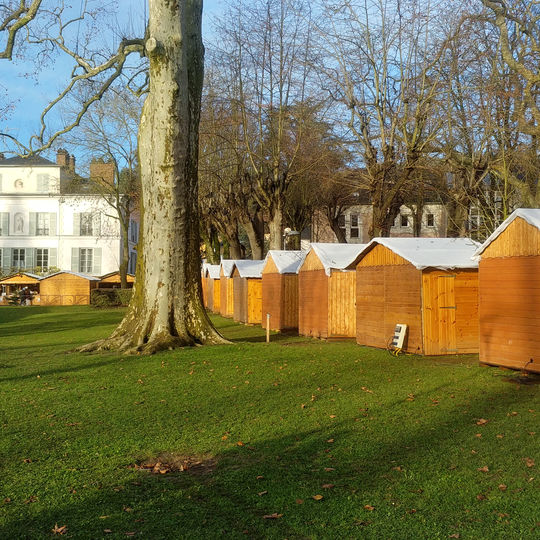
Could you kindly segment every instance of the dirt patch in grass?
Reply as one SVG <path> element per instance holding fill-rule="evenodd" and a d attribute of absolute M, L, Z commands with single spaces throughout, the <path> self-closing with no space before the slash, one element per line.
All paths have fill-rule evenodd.
<path fill-rule="evenodd" d="M 162 454 L 142 460 L 129 467 L 156 475 L 165 475 L 173 473 L 187 473 L 194 476 L 206 475 L 211 473 L 215 469 L 217 462 L 216 458 L 209 456 L 195 456 L 181 455 L 170 453 L 162 453 Z"/>

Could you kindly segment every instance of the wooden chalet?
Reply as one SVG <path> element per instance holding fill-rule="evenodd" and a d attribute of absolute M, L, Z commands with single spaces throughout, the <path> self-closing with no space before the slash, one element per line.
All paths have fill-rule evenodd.
<path fill-rule="evenodd" d="M 203 305 L 206 309 L 208 306 L 208 298 L 207 289 L 208 279 L 206 273 L 207 275 L 207 268 L 208 264 L 207 262 L 203 262 L 201 268 L 201 288 Z"/>
<path fill-rule="evenodd" d="M 299 334 L 321 338 L 332 338 L 336 339 L 351 338 L 356 337 L 356 311 L 355 307 L 356 289 L 356 273 L 352 270 L 345 270 L 362 250 L 366 244 L 312 243 L 311 248 L 298 270 L 299 292 Z"/>
<path fill-rule="evenodd" d="M 262 320 L 262 270 L 265 262 L 261 260 L 235 260 L 232 272 L 234 283 L 233 287 L 234 305 L 233 317 L 235 321 L 251 324 L 261 324 Z"/>
<path fill-rule="evenodd" d="M 41 276 L 39 276 L 25 272 L 18 272 L 0 279 L 0 305 L 8 305 L 10 296 L 26 288 L 31 293 L 31 305 L 40 305 L 40 296 L 39 298 Z"/>
<path fill-rule="evenodd" d="M 206 270 L 206 281 L 207 309 L 215 313 L 220 313 L 220 265 L 207 265 Z"/>
<path fill-rule="evenodd" d="M 99 286 L 100 278 L 83 274 L 67 271 L 62 271 L 42 278 L 40 282 L 40 305 L 89 305 L 91 291 Z"/>
<path fill-rule="evenodd" d="M 235 260 L 221 260 L 220 277 L 220 313 L 222 316 L 232 318 L 234 311 L 234 280 L 232 276 Z"/>
<path fill-rule="evenodd" d="M 270 317 L 270 329 L 278 331 L 298 329 L 299 293 L 298 282 L 298 270 L 308 253 L 304 251 L 286 251 L 270 250 L 266 257 L 262 273 L 262 326 L 266 327 L 267 313 Z"/>
<path fill-rule="evenodd" d="M 428 355 L 441 355 L 463 353 L 474 353 L 478 351 L 478 264 L 471 258 L 480 245 L 468 238 L 374 238 L 353 262 L 349 268 L 356 268 L 356 305 L 357 313 L 356 338 L 358 344 L 386 348 L 391 340 L 397 323 L 408 325 L 408 332 L 404 350 L 414 353 Z"/>
<path fill-rule="evenodd" d="M 121 286 L 120 271 L 115 271 L 102 276 L 98 284 L 98 288 L 110 289 L 111 288 L 120 288 Z M 127 287 L 132 288 L 134 284 L 135 280 L 135 276 L 132 274 L 127 274 Z"/>
<path fill-rule="evenodd" d="M 540 350 L 537 343 L 540 329 L 540 209 L 518 209 L 506 219 L 484 243 L 476 253 L 479 263 L 480 363 L 540 373 Z"/>

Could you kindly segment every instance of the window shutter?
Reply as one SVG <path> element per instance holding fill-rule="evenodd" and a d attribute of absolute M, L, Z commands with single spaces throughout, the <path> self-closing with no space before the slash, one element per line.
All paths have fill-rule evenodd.
<path fill-rule="evenodd" d="M 34 262 L 35 248 L 26 248 L 25 251 L 25 268 L 28 269 L 33 269 L 35 265 Z"/>
<path fill-rule="evenodd" d="M 4 191 L 3 190 L 2 180 L 2 176 L 0 173 L 0 192 Z"/>
<path fill-rule="evenodd" d="M 79 272 L 79 248 L 72 248 L 71 257 L 71 270 L 75 272 Z"/>
<path fill-rule="evenodd" d="M 102 252 L 102 248 L 94 248 L 92 253 L 93 257 L 93 272 L 92 270 L 93 275 L 101 275 L 101 266 Z"/>
<path fill-rule="evenodd" d="M 37 213 L 33 212 L 29 212 L 29 234 L 30 236 L 34 236 L 36 235 L 36 231 Z"/>
<path fill-rule="evenodd" d="M 5 212 L 1 213 L 1 235 L 4 236 L 8 236 L 9 234 L 9 214 L 8 212 Z"/>
<path fill-rule="evenodd" d="M 53 213 L 55 212 L 49 214 L 49 235 L 52 236 L 56 236 L 57 234 L 57 213 Z"/>
<path fill-rule="evenodd" d="M 49 248 L 49 267 L 57 267 L 57 248 Z"/>
<path fill-rule="evenodd" d="M 80 213 L 74 213 L 73 216 L 73 235 L 76 236 L 80 236 L 80 222 L 81 218 L 80 217 Z"/>
<path fill-rule="evenodd" d="M 99 237 L 101 234 L 101 213 L 97 212 L 92 215 L 92 230 L 93 236 L 95 236 Z"/>
<path fill-rule="evenodd" d="M 11 248 L 3 248 L 2 259 L 2 264 L 4 269 L 4 273 L 5 273 L 9 272 L 12 265 L 12 253 Z"/>

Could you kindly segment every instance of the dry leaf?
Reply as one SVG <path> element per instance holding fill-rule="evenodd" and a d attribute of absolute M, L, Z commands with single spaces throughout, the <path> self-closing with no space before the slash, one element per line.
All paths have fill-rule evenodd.
<path fill-rule="evenodd" d="M 476 469 L 481 472 L 489 472 L 489 470 L 488 466 L 486 466 Z"/>
<path fill-rule="evenodd" d="M 505 491 L 507 490 L 507 486 L 504 484 L 500 484 L 498 487 L 499 490 L 501 491 Z"/>
<path fill-rule="evenodd" d="M 24 500 L 24 504 L 27 504 L 35 502 L 37 500 L 37 496 L 33 495 L 28 498 L 29 499 Z"/>
<path fill-rule="evenodd" d="M 238 441 L 237 444 L 237 446 L 244 446 L 244 443 L 242 441 Z"/>
<path fill-rule="evenodd" d="M 11 502 L 11 498 L 7 497 L 3 499 L 4 504 L 5 503 L 9 503 Z"/>
<path fill-rule="evenodd" d="M 125 532 L 124 534 L 127 536 L 135 536 L 136 532 Z"/>
<path fill-rule="evenodd" d="M 272 513 L 274 514 L 265 515 L 264 514 L 263 519 L 278 519 L 282 517 L 283 515 L 284 514 Z"/>
<path fill-rule="evenodd" d="M 481 418 L 476 422 L 476 425 L 480 425 L 479 426 L 487 424 L 489 420 Z"/>
<path fill-rule="evenodd" d="M 304 500 L 302 499 L 296 499 L 296 504 L 303 504 Z"/>
<path fill-rule="evenodd" d="M 64 534 L 67 532 L 67 526 L 65 525 L 59 527 L 57 523 L 55 523 L 55 525 L 53 529 L 52 528 L 52 533 L 55 534 L 63 535 Z"/>
<path fill-rule="evenodd" d="M 323 484 L 322 487 L 324 489 L 330 489 L 334 488 L 334 484 Z"/>
<path fill-rule="evenodd" d="M 482 437 L 482 434 L 481 433 L 477 433 L 476 435 L 475 433 L 475 437 L 480 438 Z"/>
<path fill-rule="evenodd" d="M 322 495 L 318 494 L 311 497 L 313 498 L 313 499 L 317 501 L 319 501 L 323 499 L 324 497 Z"/>
<path fill-rule="evenodd" d="M 223 435 L 221 439 L 224 441 L 227 440 L 228 436 L 227 435 Z"/>
<path fill-rule="evenodd" d="M 302 409 L 305 409 L 306 405 L 307 404 L 302 403 L 301 406 Z"/>
<path fill-rule="evenodd" d="M 413 514 L 417 512 L 417 510 L 413 508 L 414 509 L 412 509 L 405 511 L 409 514 Z"/>
<path fill-rule="evenodd" d="M 532 459 L 528 457 L 524 459 L 525 462 L 527 467 L 530 468 L 534 467 L 535 463 L 536 462 Z"/>
<path fill-rule="evenodd" d="M 258 495 L 259 497 L 267 494 L 269 492 L 266 490 L 264 491 L 262 491 L 258 493 Z"/>
<path fill-rule="evenodd" d="M 260 475 L 259 475 L 255 478 L 258 480 L 260 480 L 264 479 L 264 476 Z"/>
<path fill-rule="evenodd" d="M 507 416 L 517 416 L 518 414 L 518 412 L 514 411 L 513 410 L 510 414 L 509 412 Z"/>
<path fill-rule="evenodd" d="M 326 472 L 330 472 L 335 470 L 335 468 L 331 467 L 325 467 L 324 470 Z"/>
<path fill-rule="evenodd" d="M 328 438 L 327 443 L 333 443 L 334 441 L 334 439 L 332 438 L 330 439 L 329 440 Z"/>
<path fill-rule="evenodd" d="M 112 530 L 111 529 L 105 529 L 102 531 L 106 534 L 108 534 L 112 533 Z"/>
<path fill-rule="evenodd" d="M 475 497 L 480 501 L 485 500 L 487 499 L 486 495 L 482 494 L 479 494 Z"/>
<path fill-rule="evenodd" d="M 392 470 L 398 471 L 402 471 L 403 470 L 401 466 L 395 466 L 397 467 L 393 467 Z"/>
<path fill-rule="evenodd" d="M 460 534 L 459 533 L 456 533 L 449 535 L 449 538 L 454 538 L 458 539 L 460 538 Z"/>
<path fill-rule="evenodd" d="M 372 395 L 373 391 L 368 389 L 367 387 L 363 386 L 362 385 L 361 389 L 366 392 L 369 393 L 371 393 Z"/>
<path fill-rule="evenodd" d="M 333 414 L 328 417 L 332 418 L 336 418 L 336 415 L 333 415 Z"/>
<path fill-rule="evenodd" d="M 504 438 L 504 435 L 502 434 L 497 434 L 496 437 L 500 439 Z"/>
<path fill-rule="evenodd" d="M 376 508 L 373 506 L 368 504 L 367 503 L 364 507 L 365 510 L 370 511 L 372 511 Z"/>

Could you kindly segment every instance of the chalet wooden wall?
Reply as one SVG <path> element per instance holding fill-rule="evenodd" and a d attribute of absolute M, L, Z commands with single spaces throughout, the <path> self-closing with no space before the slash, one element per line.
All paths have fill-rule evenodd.
<path fill-rule="evenodd" d="M 60 273 L 41 280 L 40 285 L 40 301 L 41 305 L 90 305 L 90 296 L 91 290 L 97 287 L 97 281 L 92 281 L 76 275 L 68 273 Z"/>
<path fill-rule="evenodd" d="M 261 324 L 262 320 L 262 278 L 247 278 L 247 324 Z"/>
<path fill-rule="evenodd" d="M 204 276 L 201 279 L 202 291 L 202 295 L 203 303 L 204 307 L 208 307 L 208 278 Z"/>
<path fill-rule="evenodd" d="M 540 373 L 540 356 L 538 344 L 538 338 L 540 327 L 540 232 L 518 216 L 483 252 L 479 267 L 480 362 L 490 364 Z"/>
<path fill-rule="evenodd" d="M 233 291 L 234 285 L 234 280 L 222 275 L 220 278 L 220 314 L 225 317 L 232 317 L 234 310 L 234 295 Z"/>
<path fill-rule="evenodd" d="M 206 304 L 207 309 L 211 311 L 214 311 L 214 281 L 212 278 L 208 277 L 206 279 L 206 293 L 207 297 Z"/>
<path fill-rule="evenodd" d="M 298 283 L 299 289 L 299 333 L 302 335 L 324 338 L 328 338 L 328 277 L 323 269 L 307 270 L 304 269 L 305 262 L 299 273 Z M 311 254 L 306 257 L 306 262 Z"/>
<path fill-rule="evenodd" d="M 294 330 L 298 329 L 299 292 L 299 282 L 297 274 L 281 274 L 281 280 L 282 284 L 281 301 L 282 306 L 281 311 L 281 316 L 280 325 L 282 330 Z"/>
<path fill-rule="evenodd" d="M 221 284 L 220 279 L 212 279 L 213 285 L 213 298 L 212 311 L 215 313 L 220 313 L 221 301 Z"/>
<path fill-rule="evenodd" d="M 233 275 L 233 290 L 234 302 L 233 319 L 238 322 L 247 322 L 247 285 L 246 280 L 240 277 L 237 269 L 235 269 Z"/>

